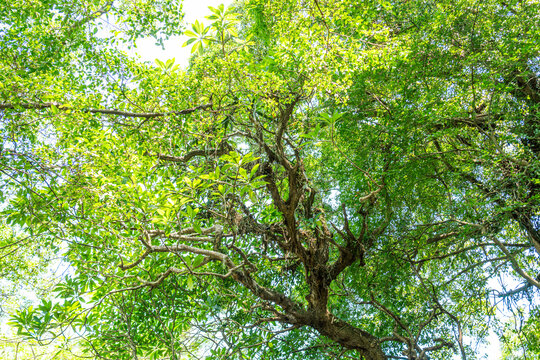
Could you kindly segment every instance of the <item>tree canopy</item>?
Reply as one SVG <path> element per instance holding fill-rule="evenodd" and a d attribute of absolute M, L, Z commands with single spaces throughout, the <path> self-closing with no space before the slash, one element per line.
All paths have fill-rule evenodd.
<path fill-rule="evenodd" d="M 486 354 L 481 345 L 493 330 L 500 338 L 506 360 L 540 356 L 540 160 L 540 4 L 537 0 L 483 1 L 246 0 L 209 9 L 207 18 L 185 26 L 179 0 L 104 1 L 29 0 L 16 3 L 0 1 L 0 174 L 2 276 L 5 281 L 34 283 L 49 264 L 67 269 L 34 306 L 24 306 L 12 313 L 10 323 L 21 337 L 44 344 L 61 339 L 74 355 L 100 359 L 477 359 Z M 192 55 L 188 69 L 181 69 L 173 60 L 145 63 L 129 52 L 139 38 L 153 36 L 158 44 L 177 34 L 188 34 Z"/>

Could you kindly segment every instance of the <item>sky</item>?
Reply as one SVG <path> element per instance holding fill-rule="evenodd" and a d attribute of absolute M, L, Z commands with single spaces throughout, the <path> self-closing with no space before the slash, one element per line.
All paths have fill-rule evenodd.
<path fill-rule="evenodd" d="M 188 65 L 191 52 L 191 46 L 181 47 L 187 40 L 188 36 L 181 36 L 172 38 L 165 42 L 164 49 L 155 45 L 154 39 L 148 38 L 137 41 L 137 46 L 136 53 L 140 55 L 142 60 L 154 62 L 156 58 L 164 62 L 165 61 L 174 58 L 177 64 L 184 68 Z M 184 0 L 183 5 L 183 10 L 185 14 L 184 20 L 186 24 L 186 28 L 191 28 L 191 24 L 198 20 L 206 25 L 210 24 L 208 20 L 204 17 L 210 14 L 209 6 L 216 7 L 222 3 L 227 7 L 234 1 L 230 0 Z M 488 355 L 487 360 L 498 360 L 502 359 L 498 337 L 493 334 L 488 337 L 489 345 L 480 349 Z"/>

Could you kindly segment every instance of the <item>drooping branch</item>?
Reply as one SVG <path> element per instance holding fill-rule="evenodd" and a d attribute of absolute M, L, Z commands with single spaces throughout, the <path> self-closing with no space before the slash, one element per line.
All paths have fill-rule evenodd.
<path fill-rule="evenodd" d="M 529 284 L 534 286 L 540 289 L 540 282 L 536 279 L 532 277 L 523 270 L 515 258 L 515 257 L 506 247 L 496 236 L 492 236 L 492 239 L 502 251 L 506 254 L 512 265 L 515 271 L 526 280 Z"/>
<path fill-rule="evenodd" d="M 501 298 L 505 298 L 515 296 L 513 295 L 524 293 L 534 286 L 527 282 L 524 285 L 520 286 L 517 288 L 503 293 L 499 293 L 499 297 Z M 540 281 L 540 275 L 539 274 L 535 280 Z"/>
<path fill-rule="evenodd" d="M 530 210 L 526 208 L 518 208 L 516 209 L 505 210 L 500 213 L 502 214 L 506 214 L 520 225 L 520 226 L 527 234 L 532 247 L 534 247 L 537 253 L 540 254 L 540 234 L 531 220 L 532 216 L 529 214 Z M 487 197 L 492 199 L 499 208 L 504 209 L 509 208 L 509 204 L 500 195 L 501 191 L 478 179 L 468 172 L 457 172 L 461 177 L 482 192 Z M 456 172 L 456 169 L 443 158 L 441 158 L 446 167 L 451 171 Z M 518 199 L 521 201 L 529 201 L 530 197 L 534 195 L 532 189 L 526 199 Z M 440 149 L 440 145 L 435 143 L 438 149 Z"/>

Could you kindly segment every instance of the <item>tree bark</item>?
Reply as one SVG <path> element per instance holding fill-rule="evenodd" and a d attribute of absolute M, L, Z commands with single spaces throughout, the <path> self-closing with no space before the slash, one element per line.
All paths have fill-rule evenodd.
<path fill-rule="evenodd" d="M 378 338 L 367 332 L 337 318 L 330 313 L 323 314 L 308 311 L 304 313 L 304 317 L 299 318 L 300 322 L 313 328 L 323 335 L 342 345 L 344 348 L 355 350 L 367 360 L 388 360 L 381 347 Z"/>

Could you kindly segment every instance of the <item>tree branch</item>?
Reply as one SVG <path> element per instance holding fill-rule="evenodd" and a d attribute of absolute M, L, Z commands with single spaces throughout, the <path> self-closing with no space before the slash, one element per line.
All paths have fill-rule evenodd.
<path fill-rule="evenodd" d="M 158 153 L 154 155 L 151 155 L 147 152 L 146 155 L 153 156 L 157 157 L 160 160 L 178 163 L 185 163 L 189 162 L 193 158 L 199 156 L 213 156 L 218 157 L 224 155 L 233 150 L 232 146 L 225 142 L 220 145 L 220 148 L 213 149 L 209 149 L 205 150 L 201 149 L 193 150 L 184 155 L 180 157 L 176 156 L 162 154 Z"/>
<path fill-rule="evenodd" d="M 117 110 L 115 109 L 98 109 L 94 108 L 82 109 L 74 109 L 69 105 L 47 102 L 49 103 L 23 103 L 19 104 L 11 103 L 4 103 L 0 104 L 0 110 L 18 110 L 22 109 L 27 110 L 43 110 L 55 107 L 61 111 L 76 110 L 85 113 L 112 115 L 135 118 L 141 118 L 148 119 L 176 115 L 183 115 L 210 108 L 213 104 L 208 104 L 200 105 L 195 107 L 177 111 L 150 113 L 141 113 Z"/>

